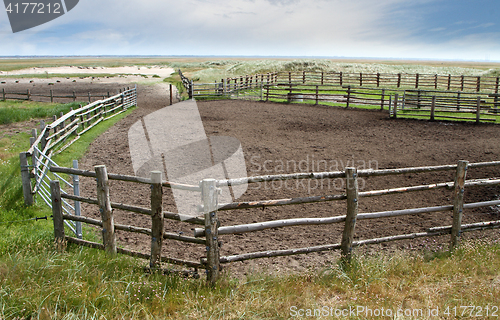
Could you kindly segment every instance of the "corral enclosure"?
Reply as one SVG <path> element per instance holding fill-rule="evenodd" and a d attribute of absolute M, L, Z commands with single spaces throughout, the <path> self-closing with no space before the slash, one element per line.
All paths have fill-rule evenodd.
<path fill-rule="evenodd" d="M 298 104 L 284 104 L 242 101 L 198 102 L 207 135 L 233 136 L 239 139 L 243 147 L 249 176 L 319 171 L 342 171 L 351 165 L 360 169 L 375 169 L 441 165 L 454 165 L 461 159 L 476 162 L 497 161 L 499 155 L 497 126 L 442 122 L 435 123 L 389 119 L 386 113 L 375 111 L 349 110 L 333 107 Z M 342 234 L 342 224 L 271 229 L 256 232 L 222 236 L 221 255 L 236 255 L 248 252 L 306 247 L 339 242 Z M 80 164 L 80 168 L 92 170 L 94 165 L 106 164 L 108 172 L 133 175 L 126 136 L 129 127 L 142 116 L 169 104 L 166 94 L 139 89 L 139 110 L 125 119 L 96 141 L 86 157 Z M 262 206 L 257 208 L 233 212 L 223 211 L 219 213 L 222 226 L 286 219 L 334 217 L 345 213 L 345 201 L 316 204 L 304 204 L 279 208 Z M 355 240 L 424 231 L 429 228 L 451 224 L 451 212 L 437 212 L 401 217 L 359 221 L 356 229 Z M 240 201 L 266 200 L 321 195 L 340 195 L 345 191 L 341 179 L 328 179 L 321 182 L 316 181 L 296 182 L 270 181 L 252 185 Z M 439 189 L 423 192 L 360 199 L 359 213 L 453 204 L 452 190 Z M 425 174 L 409 174 L 401 176 L 365 178 L 360 179 L 360 192 L 453 181 L 454 171 Z M 312 255 L 260 260 L 242 265 L 235 263 L 230 268 L 238 272 L 277 265 L 274 269 L 315 267 L 333 259 L 331 253 L 318 253 Z M 149 207 L 149 188 L 113 181 L 111 185 L 111 202 Z M 167 240 L 162 252 L 167 256 L 196 262 L 204 252 L 204 246 L 193 246 Z M 119 245 L 129 249 L 145 252 L 149 251 L 151 237 L 118 231 Z M 466 188 L 466 203 L 497 199 L 499 194 L 498 186 Z M 498 220 L 498 205 L 489 208 L 466 210 L 463 223 Z M 115 210 L 115 223 L 150 228 L 152 219 Z M 469 169 L 467 179 L 491 178 L 500 176 L 498 168 Z M 164 231 L 192 236 L 192 226 L 169 221 Z M 95 182 L 82 177 L 82 194 L 94 198 Z M 166 210 L 175 212 L 176 208 L 170 192 L 166 190 L 164 200 Z M 83 211 L 86 216 L 99 218 L 98 208 L 84 205 Z M 422 240 L 409 243 L 399 243 L 404 247 L 423 245 Z M 449 237 L 439 239 L 438 244 L 448 243 Z"/>
<path fill-rule="evenodd" d="M 198 103 L 207 136 L 219 135 L 237 137 L 242 143 L 249 176 L 298 172 L 324 171 L 325 162 L 332 170 L 340 170 L 353 165 L 361 169 L 396 168 L 453 164 L 462 159 L 471 162 L 496 161 L 499 157 L 498 126 L 387 119 L 387 113 L 296 104 L 292 105 L 244 101 L 212 101 Z M 304 226 L 222 236 L 221 255 L 234 255 L 248 252 L 305 247 L 340 242 L 343 227 L 339 225 Z M 317 204 L 305 204 L 293 206 L 258 208 L 234 212 L 222 210 L 219 214 L 222 226 L 295 218 L 340 216 L 345 213 L 345 202 L 328 202 Z M 127 143 L 123 138 L 130 126 L 138 120 L 140 114 L 130 116 L 94 143 L 80 167 L 92 171 L 94 165 L 105 164 L 110 173 L 133 174 Z M 431 227 L 451 225 L 451 212 L 438 212 L 410 216 L 362 221 L 357 224 L 355 239 L 361 239 L 424 231 Z M 452 191 L 442 189 L 407 194 L 361 199 L 358 212 L 372 212 L 452 204 Z M 286 185 L 277 181 L 252 185 L 240 201 L 275 199 L 342 193 L 342 186 L 332 179 L 329 184 L 297 184 L 293 182 Z M 333 259 L 330 253 L 251 261 L 244 264 L 231 264 L 230 269 L 239 273 L 258 268 L 274 270 L 313 268 Z M 375 190 L 454 181 L 454 171 L 411 175 L 362 179 L 359 191 Z M 142 187 L 113 181 L 111 185 L 111 201 L 149 207 L 149 186 Z M 167 240 L 162 252 L 168 256 L 197 262 L 205 246 L 185 244 Z M 150 247 L 150 237 L 117 231 L 118 243 L 130 249 L 148 252 Z M 500 191 L 498 187 L 466 187 L 465 203 L 497 199 Z M 498 207 L 465 210 L 463 223 L 499 220 Z M 133 215 L 115 210 L 115 222 L 151 228 L 151 218 Z M 469 170 L 467 179 L 499 177 L 498 167 Z M 192 236 L 192 225 L 165 221 L 165 231 Z M 166 188 L 164 198 L 165 210 L 176 211 L 171 193 Z M 95 197 L 95 183 L 88 179 L 82 179 L 83 188 L 91 197 Z M 421 246 L 424 242 L 418 240 L 411 243 L 399 243 L 402 247 Z M 85 206 L 95 219 L 99 215 L 95 207 Z M 439 239 L 440 244 L 448 243 L 448 236 Z"/>

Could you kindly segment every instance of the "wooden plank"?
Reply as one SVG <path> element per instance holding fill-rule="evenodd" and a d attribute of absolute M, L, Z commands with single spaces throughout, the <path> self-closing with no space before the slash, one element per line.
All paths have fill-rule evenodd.
<path fill-rule="evenodd" d="M 203 218 L 196 217 L 169 212 L 164 211 L 163 213 L 165 219 L 180 221 L 193 224 L 200 225 L 205 225 L 205 219 Z"/>
<path fill-rule="evenodd" d="M 103 165 L 99 166 L 95 166 L 96 177 L 97 183 L 97 198 L 99 205 L 99 209 L 103 223 L 103 231 L 102 229 L 104 247 L 107 252 L 111 254 L 116 254 L 116 240 L 115 236 L 114 223 L 113 212 L 110 201 L 109 186 L 107 171 L 106 167 Z"/>
<path fill-rule="evenodd" d="M 151 246 L 151 251 L 150 268 L 154 268 L 158 267 L 160 262 L 161 256 L 161 251 L 163 242 L 163 238 L 164 218 L 162 207 L 163 202 L 162 201 L 163 192 L 162 185 L 162 172 L 158 171 L 152 171 L 151 174 L 151 203 L 152 223 Z"/>
<path fill-rule="evenodd" d="M 270 221 L 265 222 L 231 226 L 219 227 L 218 231 L 219 235 L 236 234 L 259 231 L 274 228 L 278 228 L 296 226 L 309 225 L 313 225 L 332 224 L 337 223 L 344 222 L 346 217 L 345 215 L 341 216 L 324 218 L 304 218 L 290 219 Z M 194 233 L 194 237 L 201 237 L 205 236 L 205 230 L 202 228 L 195 228 Z"/>
<path fill-rule="evenodd" d="M 462 219 L 464 203 L 464 187 L 467 170 L 468 161 L 459 161 L 457 167 L 457 168 L 454 186 L 453 201 L 453 221 L 452 228 L 450 245 L 450 249 L 454 249 L 458 246 L 460 234 L 460 230 Z"/>
<path fill-rule="evenodd" d="M 302 254 L 307 254 L 317 252 L 329 251 L 339 249 L 341 245 L 339 244 L 328 244 L 330 245 L 325 245 L 309 247 L 305 248 L 268 251 L 248 253 L 239 255 L 228 256 L 224 256 L 220 258 L 220 263 L 230 263 L 240 261 L 244 261 L 254 259 L 263 258 L 267 258 L 285 256 L 297 255 Z"/>
<path fill-rule="evenodd" d="M 500 220 L 495 221 L 483 222 L 461 225 L 460 231 L 465 232 L 472 229 L 475 230 L 482 229 L 495 228 L 500 227 Z M 429 228 L 427 231 L 431 232 L 435 231 L 439 231 L 446 230 L 450 234 L 453 227 L 453 226 L 449 225 L 451 226 L 446 226 Z"/>
<path fill-rule="evenodd" d="M 225 204 L 219 204 L 218 210 L 223 211 L 245 209 L 270 207 L 301 204 L 314 203 L 333 201 L 345 200 L 346 196 L 341 194 L 339 195 L 329 195 L 315 196 L 299 198 L 293 198 L 273 200 L 254 201 L 248 202 L 240 202 Z"/>

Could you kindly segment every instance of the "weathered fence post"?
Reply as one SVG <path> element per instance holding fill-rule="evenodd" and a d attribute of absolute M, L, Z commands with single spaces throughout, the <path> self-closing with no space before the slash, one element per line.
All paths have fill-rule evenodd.
<path fill-rule="evenodd" d="M 381 110 L 384 110 L 385 94 L 385 89 L 382 89 L 381 96 Z"/>
<path fill-rule="evenodd" d="M 151 174 L 151 202 L 152 224 L 151 246 L 151 250 L 150 267 L 153 268 L 157 267 L 161 261 L 161 255 L 163 239 L 164 218 L 163 211 L 162 198 L 163 194 L 162 185 L 162 171 L 152 171 Z"/>
<path fill-rule="evenodd" d="M 398 75 L 397 88 L 400 88 L 401 84 L 401 73 L 398 73 Z"/>
<path fill-rule="evenodd" d="M 349 263 L 351 259 L 352 249 L 352 245 L 357 215 L 358 213 L 358 193 L 357 170 L 356 168 L 346 168 L 346 182 L 347 204 L 347 212 L 345 224 L 341 244 L 341 255 L 343 261 Z"/>
<path fill-rule="evenodd" d="M 449 74 L 448 77 L 447 90 L 450 91 L 451 87 L 451 74 Z"/>
<path fill-rule="evenodd" d="M 6 101 L 6 95 L 5 88 L 2 88 L 2 100 L 5 101 Z"/>
<path fill-rule="evenodd" d="M 50 98 L 52 104 L 54 100 L 53 94 L 53 90 L 50 90 Z"/>
<path fill-rule="evenodd" d="M 461 90 L 459 91 L 464 91 L 464 79 L 465 81 L 464 75 L 461 75 Z"/>
<path fill-rule="evenodd" d="M 103 165 L 99 166 L 95 166 L 96 177 L 97 183 L 97 197 L 99 208 L 101 215 L 103 226 L 102 234 L 104 247 L 107 252 L 111 254 L 116 254 L 117 251 L 114 224 L 113 211 L 111 207 L 108 176 L 106 167 Z"/>
<path fill-rule="evenodd" d="M 169 89 L 170 101 L 170 105 L 174 104 L 173 103 L 173 85 L 171 84 L 169 84 Z"/>
<path fill-rule="evenodd" d="M 420 77 L 419 73 L 416 73 L 415 80 L 415 89 L 418 89 L 419 85 L 419 75 Z"/>
<path fill-rule="evenodd" d="M 477 77 L 476 90 L 478 92 L 480 92 L 481 86 L 481 77 L 479 76 Z"/>
<path fill-rule="evenodd" d="M 476 119 L 476 123 L 480 123 L 480 119 L 481 103 L 481 98 L 479 95 L 477 98 L 477 102 Z"/>
<path fill-rule="evenodd" d="M 215 179 L 204 179 L 201 183 L 203 206 L 204 204 L 205 224 L 206 247 L 207 255 L 207 282 L 213 286 L 219 278 L 220 260 L 218 230 L 218 216 L 217 212 L 218 200 L 218 192 Z"/>
<path fill-rule="evenodd" d="M 380 73 L 377 73 L 376 84 L 377 82 L 377 87 L 381 86 L 380 85 Z"/>
<path fill-rule="evenodd" d="M 453 221 L 451 233 L 451 238 L 450 249 L 454 249 L 458 244 L 461 231 L 461 225 L 463 210 L 464 187 L 467 169 L 468 161 L 459 161 L 457 167 L 457 168 L 454 186 L 453 202 Z"/>
<path fill-rule="evenodd" d="M 320 86 L 316 85 L 316 93 L 315 98 L 316 102 L 315 100 L 315 105 L 318 105 L 319 103 L 319 87 Z"/>
<path fill-rule="evenodd" d="M 339 75 L 339 85 L 342 86 L 343 84 L 343 72 L 340 72 Z"/>
<path fill-rule="evenodd" d="M 75 174 L 74 176 L 73 174 L 73 185 L 74 195 L 76 196 L 80 196 L 80 185 L 79 176 Z M 81 222 L 76 221 L 75 224 L 76 228 L 77 238 L 82 239 L 83 237 L 82 229 L 82 225 Z M 81 205 L 80 201 L 74 201 L 75 212 L 75 216 L 81 216 Z M 74 169 L 78 169 L 78 160 L 73 160 L 73 167 Z"/>
<path fill-rule="evenodd" d="M 88 100 L 90 104 L 91 102 L 91 94 L 92 93 L 88 92 Z"/>
<path fill-rule="evenodd" d="M 460 110 L 461 98 L 461 93 L 459 90 L 457 93 L 457 108 L 458 112 Z"/>
<path fill-rule="evenodd" d="M 58 180 L 54 180 L 50 182 L 52 209 L 53 219 L 54 233 L 56 245 L 61 250 L 65 241 L 64 224 L 63 212 L 62 205 L 60 185 Z"/>
<path fill-rule="evenodd" d="M 23 151 L 20 155 L 21 176 L 24 200 L 25 206 L 29 206 L 33 205 L 34 201 L 33 195 L 32 193 L 32 189 L 28 159 L 28 153 Z"/>
<path fill-rule="evenodd" d="M 495 94 L 498 94 L 499 92 L 500 81 L 500 77 L 497 77 L 496 79 Z"/>
<path fill-rule="evenodd" d="M 263 92 L 263 88 L 264 84 L 263 81 L 261 81 L 260 86 L 260 99 L 261 101 L 265 100 L 263 98 L 264 93 Z"/>
<path fill-rule="evenodd" d="M 189 93 L 189 97 L 190 99 L 194 99 L 194 84 L 192 80 L 190 82 Z"/>
<path fill-rule="evenodd" d="M 269 101 L 269 94 L 270 86 L 269 84 L 265 85 L 267 86 L 266 91 L 266 102 Z M 237 92 L 239 93 L 239 89 Z"/>
<path fill-rule="evenodd" d="M 393 118 L 397 118 L 397 114 L 398 102 L 399 96 L 400 95 L 396 94 L 395 95 L 393 106 Z"/>
<path fill-rule="evenodd" d="M 430 121 L 434 121 L 435 119 L 435 110 L 436 100 L 436 96 L 432 96 L 431 110 L 430 117 Z"/>
<path fill-rule="evenodd" d="M 31 101 L 31 94 L 29 89 L 27 89 L 27 100 L 30 101 Z"/>
<path fill-rule="evenodd" d="M 434 85 L 434 89 L 437 90 L 438 86 L 438 74 L 435 74 Z"/>
<path fill-rule="evenodd" d="M 363 84 L 363 74 L 361 71 L 359 75 L 360 86 L 364 85 Z"/>

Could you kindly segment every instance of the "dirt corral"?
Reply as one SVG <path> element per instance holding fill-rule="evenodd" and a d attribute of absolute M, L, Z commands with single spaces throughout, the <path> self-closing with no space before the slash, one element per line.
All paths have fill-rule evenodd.
<path fill-rule="evenodd" d="M 339 170 L 353 165 L 359 168 L 395 168 L 454 164 L 463 159 L 472 162 L 494 161 L 500 159 L 499 126 L 389 119 L 387 113 L 296 104 L 283 104 L 241 101 L 198 102 L 206 134 L 236 137 L 242 144 L 249 176 L 311 171 Z M 139 108 L 95 141 L 80 164 L 81 168 L 92 170 L 94 165 L 105 164 L 109 172 L 134 175 L 128 148 L 127 134 L 130 126 L 143 116 L 168 105 L 167 93 L 150 87 L 139 87 Z M 330 225 L 276 229 L 222 237 L 221 256 L 248 252 L 313 246 L 340 242 L 343 225 Z M 225 226 L 281 219 L 313 217 L 325 217 L 345 214 L 345 201 L 326 203 L 220 212 L 221 225 Z M 428 228 L 452 224 L 451 213 L 447 212 L 359 221 L 356 227 L 355 240 L 424 231 Z M 276 199 L 313 195 L 338 194 L 343 192 L 340 181 L 326 181 L 322 184 L 310 183 L 265 183 L 250 185 L 240 201 Z M 452 204 L 451 190 L 440 190 L 360 199 L 360 212 L 371 212 Z M 326 253 L 258 260 L 232 264 L 229 268 L 234 274 L 243 274 L 252 270 L 274 271 L 285 270 L 303 270 L 333 261 L 332 253 Z M 363 191 L 453 181 L 454 171 L 440 173 L 368 178 L 359 182 Z M 149 187 L 111 182 L 111 201 L 149 207 Z M 166 240 L 163 250 L 164 255 L 197 262 L 206 249 L 202 246 L 190 245 Z M 119 245 L 148 253 L 151 241 L 147 236 L 118 232 Z M 436 241 L 436 246 L 449 242 L 447 237 L 401 242 L 370 247 L 370 251 L 400 248 L 420 248 Z M 500 216 L 499 208 L 487 208 L 466 210 L 463 223 L 498 220 Z M 466 188 L 465 203 L 499 198 L 500 188 L 496 187 Z M 115 217 L 117 223 L 150 227 L 150 218 L 117 211 Z M 166 221 L 166 231 L 191 235 L 193 226 L 185 223 Z M 468 178 L 500 177 L 499 168 L 487 168 L 480 170 L 469 169 Z M 172 193 L 167 189 L 164 196 L 165 210 L 176 211 Z M 89 196 L 94 196 L 95 182 L 90 179 L 83 179 L 83 188 Z M 498 231 L 476 232 L 466 236 L 480 237 L 487 236 L 498 238 Z M 99 217 L 96 206 L 84 206 L 84 213 L 92 217 Z"/>
<path fill-rule="evenodd" d="M 367 169 L 396 168 L 456 164 L 459 159 L 474 162 L 498 161 L 500 157 L 499 126 L 495 125 L 392 119 L 385 112 L 306 105 L 223 100 L 223 101 L 197 102 L 207 136 L 229 136 L 237 138 L 242 144 L 249 176 L 301 172 L 342 170 L 349 166 Z M 142 117 L 169 104 L 169 95 L 164 86 L 138 86 L 138 109 L 94 141 L 81 163 L 79 168 L 93 170 L 94 165 L 106 165 L 109 173 L 134 174 L 130 156 L 127 136 L 129 128 Z M 284 228 L 220 237 L 223 242 L 220 255 L 231 255 L 249 252 L 304 247 L 340 243 L 343 224 L 329 225 Z M 220 212 L 221 225 L 226 226 L 282 219 L 314 217 L 327 217 L 345 214 L 345 200 L 325 203 Z M 429 227 L 451 225 L 451 212 L 358 221 L 354 240 L 425 231 Z M 276 199 L 344 193 L 341 180 L 327 180 L 322 183 L 312 182 L 297 183 L 293 181 L 286 184 L 279 182 L 249 185 L 248 191 L 238 200 L 244 201 Z M 452 190 L 438 190 L 360 199 L 359 213 L 434 206 L 452 204 Z M 252 270 L 270 271 L 291 270 L 299 271 L 320 266 L 333 261 L 337 253 L 325 253 L 239 262 L 227 267 L 234 273 L 241 275 Z M 359 180 L 361 191 L 453 181 L 454 171 L 439 173 L 367 178 Z M 148 186 L 111 181 L 111 201 L 148 207 L 150 190 Z M 162 254 L 171 257 L 196 261 L 204 254 L 205 247 L 166 240 Z M 420 248 L 436 241 L 436 246 L 447 243 L 449 235 L 429 240 L 424 239 L 372 246 L 369 251 Z M 120 246 L 149 253 L 151 240 L 146 236 L 118 231 L 117 238 Z M 499 199 L 500 187 L 466 187 L 465 203 Z M 463 223 L 498 220 L 500 215 L 498 206 L 465 211 Z M 115 222 L 121 224 L 150 227 L 150 218 L 115 210 Z M 165 220 L 165 231 L 191 235 L 193 225 Z M 500 168 L 469 169 L 467 178 L 500 177 Z M 95 197 L 95 180 L 82 177 L 82 195 Z M 172 193 L 167 188 L 164 193 L 164 210 L 176 212 Z M 83 205 L 83 215 L 95 218 L 100 217 L 97 206 Z M 466 236 L 499 238 L 499 231 L 473 232 Z M 105 85 L 105 90 L 123 87 L 122 83 Z M 67 83 L 66 88 L 71 92 L 79 84 Z"/>

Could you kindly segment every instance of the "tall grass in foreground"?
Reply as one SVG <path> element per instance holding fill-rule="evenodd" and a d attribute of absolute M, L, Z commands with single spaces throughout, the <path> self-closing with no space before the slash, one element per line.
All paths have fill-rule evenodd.
<path fill-rule="evenodd" d="M 497 268 L 500 263 L 500 245 L 481 242 L 467 242 L 452 254 L 435 254 L 429 259 L 416 254 L 402 253 L 374 256 L 356 256 L 350 267 L 343 267 L 335 263 L 324 269 L 303 274 L 270 276 L 255 274 L 240 282 L 225 277 L 215 288 L 205 287 L 203 279 L 186 279 L 175 275 L 151 274 L 143 272 L 144 261 L 136 260 L 124 256 L 110 257 L 97 250 L 71 246 L 62 252 L 57 252 L 49 239 L 51 235 L 41 235 L 39 239 L 33 238 L 30 245 L 17 252 L 10 252 L 0 257 L 0 318 L 80 319 L 289 319 L 302 312 L 321 310 L 319 314 L 307 318 L 318 319 L 333 318 L 335 310 L 356 310 L 356 314 L 338 318 L 353 319 L 385 319 L 389 318 L 366 315 L 367 310 L 390 310 L 395 314 L 398 309 L 414 315 L 398 319 L 444 319 L 469 318 L 468 313 L 464 316 L 447 315 L 445 311 L 462 313 L 461 306 L 480 306 L 484 308 L 498 306 L 500 295 L 500 277 Z M 439 308 L 439 317 L 428 317 L 428 312 Z"/>

